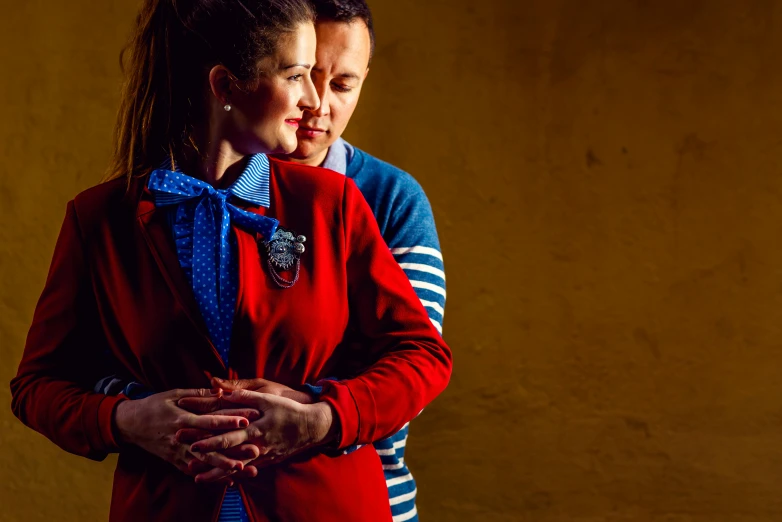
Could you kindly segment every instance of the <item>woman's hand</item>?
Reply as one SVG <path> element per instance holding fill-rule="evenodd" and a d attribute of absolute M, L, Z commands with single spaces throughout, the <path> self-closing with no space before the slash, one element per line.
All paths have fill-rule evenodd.
<path fill-rule="evenodd" d="M 222 406 L 237 408 L 246 407 L 260 411 L 261 417 L 251 422 L 247 427 L 216 435 L 192 444 L 190 450 L 195 453 L 209 453 L 228 450 L 248 443 L 256 445 L 260 451 L 260 457 L 251 464 L 255 466 L 283 459 L 310 448 L 327 443 L 336 436 L 336 427 L 331 408 L 328 404 L 320 402 L 308 405 L 300 404 L 288 398 L 244 390 L 223 393 Z"/>
<path fill-rule="evenodd" d="M 119 403 L 115 411 L 115 427 L 119 440 L 123 443 L 133 444 L 163 459 L 189 475 L 195 475 L 190 469 L 194 459 L 230 474 L 243 469 L 244 465 L 256 458 L 260 453 L 257 448 L 251 448 L 246 445 L 238 447 L 227 454 L 206 451 L 198 453 L 190 452 L 187 445 L 177 441 L 176 436 L 178 431 L 191 429 L 208 430 L 212 432 L 241 429 L 249 426 L 250 421 L 256 419 L 260 416 L 257 410 L 241 407 L 210 415 L 196 415 L 177 406 L 177 401 L 186 397 L 216 397 L 223 392 L 198 389 L 186 390 L 179 389 L 156 394 L 140 400 L 130 400 Z"/>

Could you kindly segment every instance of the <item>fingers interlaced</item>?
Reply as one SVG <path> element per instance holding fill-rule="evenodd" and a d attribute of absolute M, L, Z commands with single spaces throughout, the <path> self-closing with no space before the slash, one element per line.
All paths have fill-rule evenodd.
<path fill-rule="evenodd" d="M 178 400 L 177 405 L 181 408 L 194 413 L 210 413 L 219 410 L 224 409 L 222 396 L 216 396 L 214 397 L 186 397 Z"/>
<path fill-rule="evenodd" d="M 219 453 L 197 454 L 199 459 L 191 461 L 187 467 L 187 473 L 195 478 L 197 482 L 214 482 L 225 481 L 229 482 L 234 478 L 251 478 L 257 476 L 257 469 L 253 466 L 244 467 L 257 458 L 261 452 L 254 444 L 243 444 L 225 451 L 223 455 Z M 224 461 L 219 457 L 225 457 Z"/>
<path fill-rule="evenodd" d="M 185 429 L 180 429 L 175 435 L 176 441 L 182 444 L 190 445 L 201 440 L 205 440 L 215 435 L 213 432 L 205 430 L 187 428 Z"/>
<path fill-rule="evenodd" d="M 267 409 L 275 403 L 268 400 L 266 395 L 249 390 L 265 386 L 267 381 L 260 379 L 225 381 L 213 379 L 212 384 L 219 390 L 184 390 L 177 398 L 177 405 L 190 413 L 182 418 L 181 428 L 176 434 L 177 443 L 189 445 L 189 453 L 181 465 L 185 473 L 195 477 L 196 482 L 220 482 L 232 484 L 234 480 L 258 476 L 258 466 L 274 464 L 268 448 L 262 447 L 258 441 L 263 438 L 259 428 L 249 424 L 264 415 L 260 410 Z M 227 390 L 228 395 L 223 397 L 223 390 Z"/>
<path fill-rule="evenodd" d="M 242 405 L 251 407 L 259 411 L 263 411 L 272 407 L 277 404 L 279 400 L 286 400 L 272 395 L 252 390 L 238 389 L 239 390 L 227 391 L 224 396 L 224 401 L 238 405 Z"/>
<path fill-rule="evenodd" d="M 242 417 L 246 419 L 251 422 L 260 418 L 262 416 L 258 410 L 244 407 L 245 408 L 238 408 L 222 409 L 212 412 L 213 415 L 231 416 L 238 417 Z"/>
<path fill-rule="evenodd" d="M 255 436 L 251 437 L 250 431 L 255 432 L 258 430 L 251 430 L 243 429 L 241 430 L 236 430 L 217 435 L 210 438 L 196 442 L 191 447 L 191 451 L 202 452 L 219 451 L 234 447 L 246 442 L 251 438 L 258 438 Z"/>
<path fill-rule="evenodd" d="M 250 461 L 257 459 L 261 453 L 260 449 L 254 444 L 242 444 L 235 447 L 230 448 L 224 451 L 223 454 L 230 458 L 237 460 Z"/>
<path fill-rule="evenodd" d="M 191 452 L 195 457 L 203 463 L 215 468 L 227 471 L 237 471 L 244 468 L 244 462 L 234 459 L 229 458 L 221 453 L 217 452 Z"/>
<path fill-rule="evenodd" d="M 183 420 L 183 428 L 195 428 L 205 430 L 236 430 L 242 428 L 246 428 L 249 424 L 248 418 L 237 416 L 213 415 L 199 415 L 191 414 Z"/>

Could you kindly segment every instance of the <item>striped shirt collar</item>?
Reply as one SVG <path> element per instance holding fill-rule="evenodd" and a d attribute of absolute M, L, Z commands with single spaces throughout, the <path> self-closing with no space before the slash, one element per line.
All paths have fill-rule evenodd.
<path fill-rule="evenodd" d="M 270 174 L 270 165 L 268 157 L 262 153 L 258 153 L 250 156 L 249 160 L 246 167 L 238 178 L 227 190 L 230 194 L 250 203 L 267 208 L 270 206 L 269 186 Z M 171 168 L 171 162 L 170 158 L 166 158 L 162 163 L 158 169 L 169 170 L 186 175 L 177 168 Z"/>

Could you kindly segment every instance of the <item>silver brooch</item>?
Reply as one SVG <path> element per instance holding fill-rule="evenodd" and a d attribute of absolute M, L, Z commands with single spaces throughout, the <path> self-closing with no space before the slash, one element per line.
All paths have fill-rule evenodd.
<path fill-rule="evenodd" d="M 289 288 L 297 282 L 299 276 L 300 266 L 300 258 L 306 249 L 304 245 L 306 241 L 306 237 L 302 235 L 298 235 L 279 226 L 270 240 L 265 243 L 268 258 L 267 262 L 272 278 L 276 284 L 282 288 Z M 287 271 L 292 269 L 295 271 L 293 279 L 290 280 L 286 279 L 279 274 L 278 270 Z"/>

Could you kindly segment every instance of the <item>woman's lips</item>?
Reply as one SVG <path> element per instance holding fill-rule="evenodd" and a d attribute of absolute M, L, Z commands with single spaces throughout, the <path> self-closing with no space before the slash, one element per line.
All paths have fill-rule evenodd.
<path fill-rule="evenodd" d="M 299 128 L 299 123 L 300 119 L 287 119 L 286 118 L 285 123 L 293 127 L 298 128 Z"/>
<path fill-rule="evenodd" d="M 297 134 L 301 137 L 314 138 L 321 136 L 327 132 L 326 130 L 316 128 L 306 127 L 299 127 L 299 130 Z"/>

